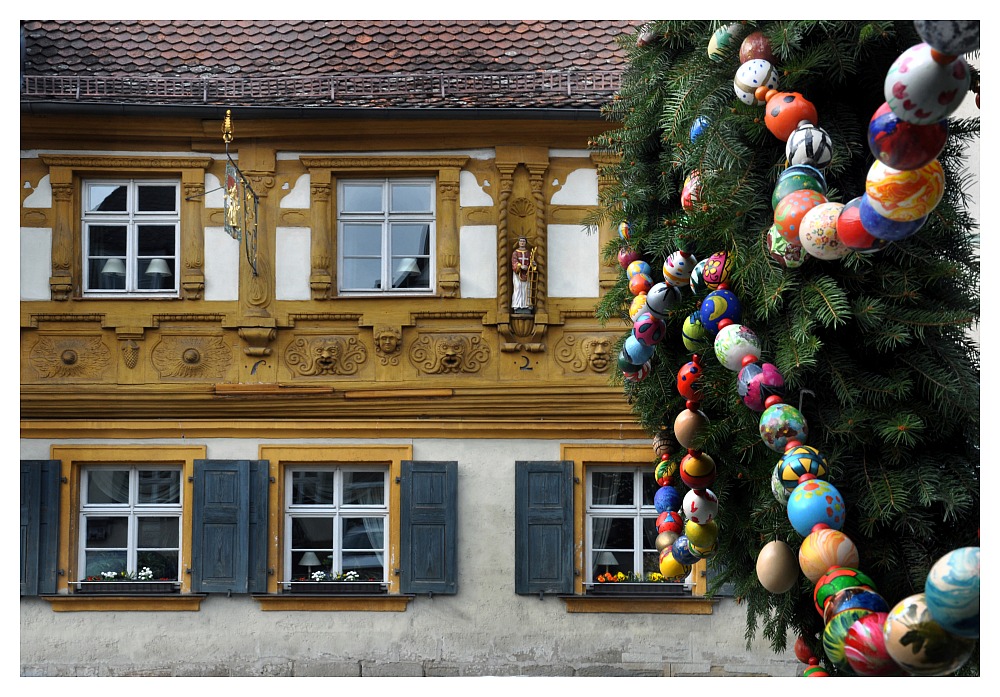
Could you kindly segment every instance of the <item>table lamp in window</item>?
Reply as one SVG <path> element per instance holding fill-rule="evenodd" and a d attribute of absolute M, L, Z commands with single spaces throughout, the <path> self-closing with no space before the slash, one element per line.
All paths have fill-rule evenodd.
<path fill-rule="evenodd" d="M 312 580 L 312 568 L 320 565 L 320 561 L 315 553 L 310 551 L 303 554 L 299 562 L 300 566 L 305 566 L 308 570 L 308 578 Z"/>
<path fill-rule="evenodd" d="M 124 288 L 125 265 L 122 259 L 118 258 L 111 258 L 106 261 L 101 271 L 102 281 L 102 287 L 119 288 Z"/>
<path fill-rule="evenodd" d="M 150 261 L 145 273 L 152 278 L 152 284 L 154 289 L 161 289 L 164 277 L 171 276 L 172 274 L 165 260 L 161 258 L 155 258 Z"/>
<path fill-rule="evenodd" d="M 608 551 L 605 551 L 598 554 L 596 561 L 597 564 L 604 567 L 604 574 L 609 573 L 609 566 L 618 566 L 617 560 L 614 554 Z"/>

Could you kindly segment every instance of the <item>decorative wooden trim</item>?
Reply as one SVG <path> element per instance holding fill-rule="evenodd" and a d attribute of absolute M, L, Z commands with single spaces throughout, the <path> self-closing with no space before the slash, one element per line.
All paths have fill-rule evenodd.
<path fill-rule="evenodd" d="M 100 612 L 123 611 L 133 612 L 140 611 L 170 612 L 191 611 L 199 611 L 201 602 L 206 596 L 202 594 L 188 594 L 184 595 L 152 597 L 130 596 L 105 596 L 101 597 L 74 595 L 42 596 L 42 599 L 50 603 L 53 612 Z"/>
<path fill-rule="evenodd" d="M 325 168 L 333 170 L 338 174 L 351 171 L 418 170 L 428 171 L 449 168 L 460 169 L 470 159 L 466 156 L 371 156 L 367 157 L 349 156 L 303 156 L 298 159 L 308 169 L 314 169 Z"/>
<path fill-rule="evenodd" d="M 698 598 L 683 598 L 667 599 L 635 597 L 629 598 L 616 598 L 585 596 L 562 597 L 568 613 L 604 613 L 627 614 L 671 614 L 694 615 L 712 615 L 717 601 Z"/>
<path fill-rule="evenodd" d="M 206 170 L 212 166 L 215 161 L 212 157 L 180 157 L 132 156 L 43 154 L 38 157 L 49 167 L 67 167 L 75 169 L 155 169 L 159 170 L 166 169 L 176 170 L 189 169 L 199 169 Z"/>
<path fill-rule="evenodd" d="M 308 612 L 327 611 L 400 612 L 404 612 L 413 597 L 402 595 L 389 595 L 377 598 L 320 596 L 309 597 L 289 595 L 253 595 L 262 611 L 304 611 Z"/>

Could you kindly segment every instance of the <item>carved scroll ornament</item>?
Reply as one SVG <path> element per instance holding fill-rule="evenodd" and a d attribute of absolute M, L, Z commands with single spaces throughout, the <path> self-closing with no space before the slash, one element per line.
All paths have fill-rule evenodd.
<path fill-rule="evenodd" d="M 319 337 L 300 337 L 291 342 L 285 350 L 285 362 L 291 370 L 299 376 L 306 377 L 342 375 L 355 375 L 360 367 L 367 359 L 367 352 L 363 344 L 356 337 L 338 336 L 321 336 Z"/>
<path fill-rule="evenodd" d="M 435 336 L 423 335 L 413 342 L 409 350 L 409 360 L 420 371 L 427 374 L 477 373 L 490 358 L 490 349 L 480 336 L 454 335 Z"/>

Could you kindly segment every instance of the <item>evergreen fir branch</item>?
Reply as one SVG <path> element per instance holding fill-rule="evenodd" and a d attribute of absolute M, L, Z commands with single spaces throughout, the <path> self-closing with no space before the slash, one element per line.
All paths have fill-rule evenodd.
<path fill-rule="evenodd" d="M 899 413 L 887 419 L 883 419 L 877 426 L 876 430 L 886 441 L 895 445 L 915 446 L 919 440 L 917 436 L 923 432 L 925 426 L 920 418 L 913 414 Z"/>
<path fill-rule="evenodd" d="M 804 310 L 814 312 L 817 320 L 823 327 L 834 328 L 844 325 L 850 318 L 850 303 L 848 297 L 834 279 L 828 276 L 815 276 L 803 288 L 801 298 Z"/>

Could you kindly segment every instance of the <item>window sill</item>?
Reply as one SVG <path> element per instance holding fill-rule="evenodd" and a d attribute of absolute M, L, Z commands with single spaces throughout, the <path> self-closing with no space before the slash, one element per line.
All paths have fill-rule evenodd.
<path fill-rule="evenodd" d="M 578 596 L 562 596 L 568 613 L 661 614 L 708 615 L 713 613 L 713 608 L 717 601 L 701 597 L 679 597 L 660 594 L 610 595 L 590 594 Z"/>
<path fill-rule="evenodd" d="M 286 593 L 277 595 L 253 595 L 262 611 L 358 611 L 381 612 L 403 612 L 414 596 L 397 594 L 393 595 L 380 594 L 360 595 Z"/>
<path fill-rule="evenodd" d="M 625 596 L 629 597 L 644 596 L 679 598 L 691 598 L 690 591 L 685 589 L 683 584 L 669 583 L 601 583 L 585 588 L 587 596 Z"/>
<path fill-rule="evenodd" d="M 123 593 L 122 595 L 105 595 L 81 594 L 41 596 L 43 600 L 49 602 L 54 612 L 103 611 L 199 611 L 202 599 L 207 596 L 200 594 L 128 595 Z"/>

